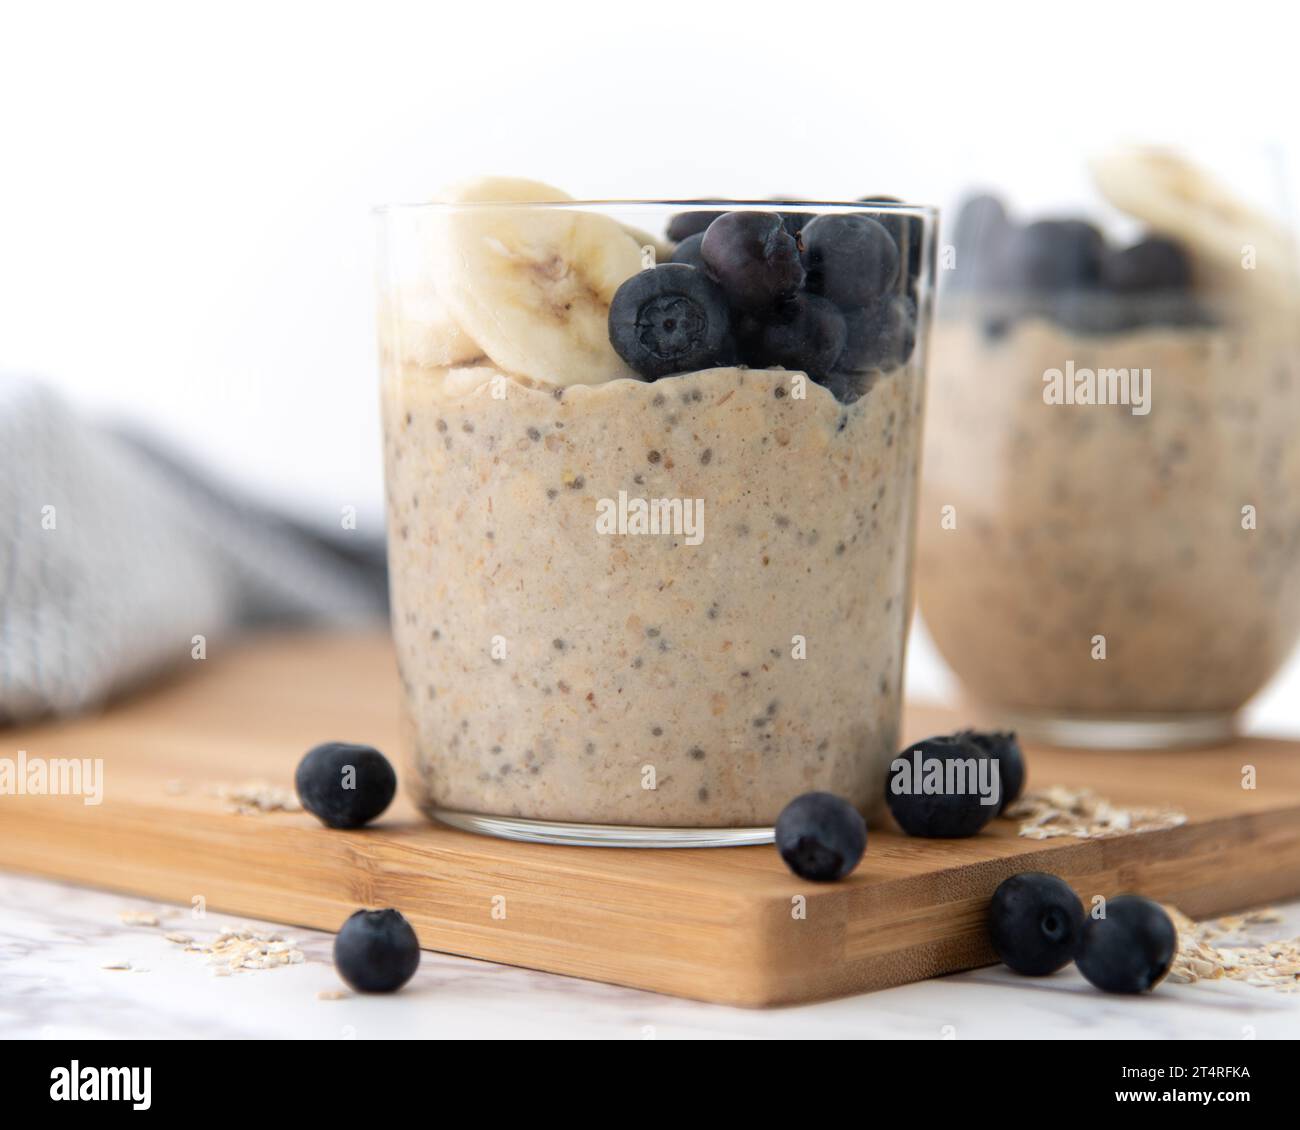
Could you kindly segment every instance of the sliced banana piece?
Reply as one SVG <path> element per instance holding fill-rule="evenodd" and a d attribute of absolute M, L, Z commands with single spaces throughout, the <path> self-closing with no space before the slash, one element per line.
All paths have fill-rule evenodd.
<path fill-rule="evenodd" d="M 427 368 L 437 368 L 461 365 L 485 357 L 484 351 L 456 322 L 430 288 L 405 288 L 395 294 L 381 297 L 378 317 L 381 348 L 400 363 Z"/>
<path fill-rule="evenodd" d="M 1295 243 L 1277 222 L 1250 207 L 1204 170 L 1168 148 L 1135 146 L 1116 149 L 1091 161 L 1091 170 L 1101 192 L 1112 204 L 1149 225 L 1154 231 L 1179 239 L 1192 255 L 1200 279 L 1217 290 L 1230 291 L 1267 289 L 1284 294 L 1289 302 L 1297 271 Z"/>
<path fill-rule="evenodd" d="M 490 365 L 473 366 L 449 368 L 444 377 L 442 391 L 449 398 L 460 398 L 474 394 L 479 389 L 497 379 L 508 380 L 498 369 Z"/>
<path fill-rule="evenodd" d="M 594 384 L 634 375 L 608 343 L 608 309 L 616 289 L 641 268 L 641 246 L 611 218 L 578 210 L 526 207 L 530 203 L 563 201 L 570 198 L 550 185 L 514 178 L 485 178 L 457 186 L 439 199 L 452 203 L 488 205 L 450 210 L 436 226 L 432 265 L 438 293 L 456 321 L 496 365 L 509 372 L 553 385 Z"/>

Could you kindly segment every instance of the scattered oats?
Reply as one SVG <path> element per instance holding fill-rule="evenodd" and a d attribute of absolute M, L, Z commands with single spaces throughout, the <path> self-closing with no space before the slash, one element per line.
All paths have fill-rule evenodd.
<path fill-rule="evenodd" d="M 237 785 L 221 784 L 207 786 L 206 792 L 225 802 L 229 811 L 242 815 L 280 811 L 295 812 L 302 810 L 294 791 L 257 780 Z"/>
<path fill-rule="evenodd" d="M 276 932 L 243 927 L 238 929 L 222 929 L 211 943 L 200 942 L 186 947 L 186 951 L 203 954 L 208 964 L 223 968 L 225 972 L 265 970 L 285 965 L 303 963 L 305 958 L 301 950 L 295 948 Z"/>
<path fill-rule="evenodd" d="M 1146 832 L 1176 827 L 1186 822 L 1185 814 L 1173 808 L 1120 808 L 1089 789 L 1074 789 L 1063 786 L 1052 787 L 1027 793 L 1008 807 L 1004 815 L 1020 821 L 1019 833 L 1021 837 L 1039 840 L 1062 837 L 1085 839 L 1102 838 L 1130 832 Z"/>
<path fill-rule="evenodd" d="M 351 995 L 344 991 L 336 989 L 321 989 L 316 994 L 316 998 L 325 1001 L 334 1001 L 344 999 Z"/>
<path fill-rule="evenodd" d="M 1251 985 L 1289 993 L 1300 992 L 1300 937 L 1279 941 L 1237 943 L 1229 946 L 1217 944 L 1214 939 L 1245 936 L 1251 926 L 1265 925 L 1281 921 L 1281 915 L 1273 908 L 1196 923 L 1173 907 L 1165 906 L 1178 932 L 1179 945 L 1167 979 L 1176 983 L 1193 983 L 1199 980 L 1232 979 Z"/>
<path fill-rule="evenodd" d="M 191 944 L 194 940 L 190 935 L 179 932 L 170 932 L 164 935 L 165 940 L 191 948 Z"/>
<path fill-rule="evenodd" d="M 101 969 L 113 971 L 129 971 L 132 967 L 130 960 L 118 960 L 111 962 L 105 963 L 100 966 Z"/>
<path fill-rule="evenodd" d="M 132 910 L 126 910 L 119 913 L 119 920 L 125 925 L 151 926 L 156 927 L 160 924 L 156 914 L 148 912 Z"/>

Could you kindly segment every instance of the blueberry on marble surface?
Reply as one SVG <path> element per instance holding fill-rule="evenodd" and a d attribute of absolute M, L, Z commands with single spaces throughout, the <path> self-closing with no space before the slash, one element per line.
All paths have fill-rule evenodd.
<path fill-rule="evenodd" d="M 637 273 L 621 284 L 612 301 L 608 321 L 610 342 L 623 360 L 643 378 L 650 379 L 711 367 L 717 363 L 730 336 L 730 321 L 726 301 L 719 287 L 696 268 L 680 263 L 668 263 Z"/>
<path fill-rule="evenodd" d="M 1056 876 L 1039 872 L 1027 872 L 1009 877 L 999 885 L 990 903 L 988 922 L 991 943 L 998 957 L 1015 972 L 1025 975 L 1042 976 L 1058 971 L 1074 960 L 1084 928 L 1085 916 L 1082 904 L 1070 885 Z"/>
<path fill-rule="evenodd" d="M 341 927 L 335 939 L 333 954 L 335 967 L 341 978 L 355 991 L 369 993 L 393 992 L 406 984 L 418 969 L 420 958 L 419 944 L 415 932 L 401 913 L 393 909 L 363 910 L 353 913 Z"/>
<path fill-rule="evenodd" d="M 819 215 L 804 228 L 801 236 L 809 291 L 822 296 L 842 307 L 867 306 L 894 286 L 898 279 L 900 262 L 899 249 L 889 232 L 879 223 L 861 214 L 837 214 Z"/>
<path fill-rule="evenodd" d="M 775 825 L 775 843 L 781 857 L 795 875 L 812 881 L 827 882 L 845 878 L 858 864 L 866 851 L 867 829 L 862 816 L 847 800 L 826 792 L 812 792 L 797 797 L 782 810 Z"/>
<path fill-rule="evenodd" d="M 300 761 L 295 774 L 295 787 L 302 806 L 329 827 L 345 829 L 361 827 L 382 814 L 394 797 L 397 784 L 396 772 L 385 756 L 374 747 L 344 742 L 327 742 L 312 748 Z"/>
<path fill-rule="evenodd" d="M 734 211 L 719 217 L 706 230 L 700 249 L 707 273 L 720 284 L 732 308 L 740 311 L 760 313 L 771 309 L 794 296 L 804 282 L 805 274 L 796 239 L 787 231 L 780 215 L 776 212 Z"/>
<path fill-rule="evenodd" d="M 1122 895 L 1106 901 L 1103 918 L 1089 918 L 1085 925 L 1076 962 L 1081 973 L 1094 987 L 1113 993 L 1135 994 L 1149 990 L 1163 978 L 1170 968 L 1177 949 L 1177 932 L 1167 913 L 1154 901 L 1135 895 Z"/>

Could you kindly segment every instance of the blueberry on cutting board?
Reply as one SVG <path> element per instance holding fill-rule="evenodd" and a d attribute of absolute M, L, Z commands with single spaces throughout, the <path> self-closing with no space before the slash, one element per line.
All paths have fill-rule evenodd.
<path fill-rule="evenodd" d="M 867 830 L 862 816 L 846 799 L 824 792 L 811 792 L 795 798 L 781 811 L 775 826 L 775 843 L 782 858 L 793 873 L 804 879 L 820 882 L 834 881 L 845 877 L 857 866 L 866 850 Z"/>
<path fill-rule="evenodd" d="M 981 763 L 988 761 L 988 754 L 968 738 L 959 734 L 931 738 L 913 745 L 893 762 L 886 786 L 886 800 L 892 816 L 907 835 L 934 838 L 962 838 L 976 834 L 998 813 L 998 803 L 985 803 L 991 796 L 982 789 L 993 784 L 989 768 Z"/>
<path fill-rule="evenodd" d="M 327 742 L 313 748 L 302 758 L 295 775 L 295 787 L 302 806 L 329 827 L 344 829 L 360 828 L 383 813 L 395 795 L 397 780 L 393 767 L 382 753 L 373 747 L 345 742 Z"/>
<path fill-rule="evenodd" d="M 416 972 L 420 959 L 419 943 L 414 931 L 402 914 L 395 909 L 363 910 L 353 913 L 341 927 L 335 939 L 333 954 L 336 971 L 351 988 L 359 992 L 376 993 L 392 992 L 403 986 Z"/>
<path fill-rule="evenodd" d="M 1023 793 L 1026 779 L 1026 768 L 1024 756 L 1015 733 L 1011 732 L 963 730 L 957 735 L 972 741 L 998 762 L 1001 792 L 1001 798 L 997 810 L 1000 814 Z"/>
<path fill-rule="evenodd" d="M 1057 971 L 1074 960 L 1085 925 L 1084 909 L 1073 889 L 1057 876 L 1039 872 L 1027 872 L 1012 876 L 1002 882 L 994 893 L 989 910 L 990 941 L 998 957 L 1016 973 L 1033 976 L 1043 976 Z"/>

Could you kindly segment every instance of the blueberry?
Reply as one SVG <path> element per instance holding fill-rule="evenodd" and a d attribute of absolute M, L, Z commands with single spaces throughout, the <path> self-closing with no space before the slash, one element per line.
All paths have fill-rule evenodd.
<path fill-rule="evenodd" d="M 953 242 L 957 257 L 951 275 L 954 285 L 985 286 L 995 279 L 1003 247 L 1013 229 L 1002 203 L 990 194 L 979 194 L 967 198 L 959 208 L 953 231 Z"/>
<path fill-rule="evenodd" d="M 390 804 L 396 791 L 397 779 L 393 767 L 382 753 L 370 746 L 339 742 L 328 742 L 312 748 L 301 760 L 295 773 L 295 787 L 302 806 L 331 828 L 358 828 L 379 816 Z"/>
<path fill-rule="evenodd" d="M 705 267 L 700 253 L 700 248 L 703 238 L 702 232 L 687 237 L 677 244 L 671 256 L 671 262 L 684 264 L 701 270 Z"/>
<path fill-rule="evenodd" d="M 880 375 L 878 371 L 871 370 L 862 372 L 833 372 L 821 382 L 841 404 L 848 405 L 854 403 L 868 393 Z"/>
<path fill-rule="evenodd" d="M 1079 970 L 1088 981 L 1103 991 L 1115 993 L 1139 993 L 1150 989 L 1168 972 L 1177 948 L 1177 932 L 1166 912 L 1154 901 L 1135 895 L 1122 895 L 1106 901 L 1104 918 L 1090 919 L 1086 922 L 1076 960 Z"/>
<path fill-rule="evenodd" d="M 915 280 L 920 273 L 924 225 L 920 217 L 900 215 L 896 213 L 874 213 L 869 217 L 880 223 L 889 233 L 899 248 L 902 260 L 906 265 L 909 280 Z M 902 205 L 903 201 L 896 197 L 885 195 L 858 198 L 860 203 Z"/>
<path fill-rule="evenodd" d="M 846 345 L 836 364 L 836 370 L 850 373 L 878 369 L 889 369 L 905 363 L 910 357 L 915 345 L 916 309 L 913 299 L 891 294 L 872 307 L 847 310 L 843 314 L 846 325 Z"/>
<path fill-rule="evenodd" d="M 781 216 L 774 212 L 738 211 L 724 214 L 712 223 L 705 233 L 701 249 L 707 272 L 720 284 L 732 306 L 741 311 L 762 312 L 793 296 L 803 284 L 805 276 L 797 242 L 785 228 Z"/>
<path fill-rule="evenodd" d="M 1055 972 L 1073 961 L 1084 929 L 1085 915 L 1080 900 L 1068 883 L 1053 875 L 1037 872 L 1026 872 L 1008 878 L 999 885 L 990 903 L 988 923 L 991 943 L 998 957 L 1016 973 L 1040 977 Z"/>
<path fill-rule="evenodd" d="M 1009 289 L 1052 292 L 1095 287 L 1099 283 L 1106 247 L 1100 231 L 1088 222 L 1071 220 L 1046 220 L 1032 223 L 1011 233 L 1003 250 L 1000 267 L 1000 282 Z"/>
<path fill-rule="evenodd" d="M 414 931 L 402 914 L 395 909 L 369 910 L 356 910 L 345 922 L 335 938 L 333 953 L 335 967 L 341 978 L 356 991 L 369 993 L 392 992 L 403 986 L 416 972 L 420 959 L 419 943 Z"/>
<path fill-rule="evenodd" d="M 898 245 L 882 225 L 864 215 L 852 214 L 818 215 L 802 232 L 808 289 L 844 307 L 869 305 L 891 288 L 898 279 L 900 259 Z"/>
<path fill-rule="evenodd" d="M 782 858 L 793 873 L 804 879 L 821 882 L 838 880 L 850 874 L 858 864 L 866 850 L 867 830 L 862 816 L 847 800 L 826 792 L 811 792 L 797 797 L 782 810 L 775 825 L 775 843 Z"/>
<path fill-rule="evenodd" d="M 666 233 L 669 240 L 679 242 L 693 235 L 703 233 L 714 220 L 725 213 L 718 211 L 692 211 L 673 215 L 668 222 Z"/>
<path fill-rule="evenodd" d="M 1182 245 L 1172 240 L 1159 237 L 1149 237 L 1129 247 L 1107 253 L 1102 264 L 1101 279 L 1107 290 L 1117 294 L 1140 294 L 1163 291 L 1181 291 L 1189 288 L 1192 280 L 1190 261 Z"/>
<path fill-rule="evenodd" d="M 623 283 L 613 297 L 609 315 L 609 338 L 616 352 L 643 377 L 652 380 L 666 375 L 711 367 L 717 360 L 729 335 L 729 318 L 725 299 L 719 288 L 699 270 L 681 263 L 670 263 L 641 271 Z"/>
<path fill-rule="evenodd" d="M 814 218 L 814 214 L 793 212 L 779 212 L 783 225 L 786 231 L 798 241 L 804 228 Z"/>
<path fill-rule="evenodd" d="M 803 228 L 815 217 L 816 213 L 780 211 L 779 213 L 786 231 L 797 240 Z M 799 197 L 787 195 L 769 197 L 772 202 L 777 204 L 798 199 Z"/>
<path fill-rule="evenodd" d="M 1023 754 L 1015 733 L 1009 732 L 964 730 L 957 734 L 973 742 L 999 763 L 1001 799 L 998 809 L 999 814 L 1023 793 L 1026 777 L 1026 768 Z"/>
<path fill-rule="evenodd" d="M 847 332 L 844 317 L 834 303 L 815 295 L 801 294 L 763 321 L 755 336 L 749 338 L 746 347 L 747 360 L 757 367 L 779 366 L 787 369 L 803 371 L 817 379 L 831 372 L 845 345 Z"/>
<path fill-rule="evenodd" d="M 982 803 L 993 782 L 986 763 L 989 756 L 977 745 L 960 735 L 932 737 L 913 745 L 892 763 L 886 793 L 888 807 L 902 830 L 909 835 L 936 838 L 959 838 L 973 835 L 982 829 L 997 812 L 997 803 Z"/>

